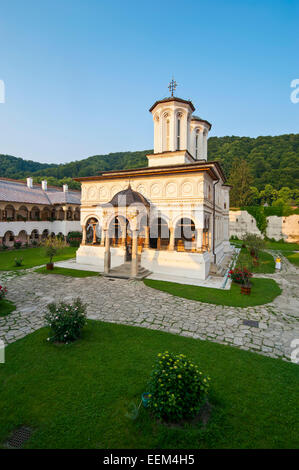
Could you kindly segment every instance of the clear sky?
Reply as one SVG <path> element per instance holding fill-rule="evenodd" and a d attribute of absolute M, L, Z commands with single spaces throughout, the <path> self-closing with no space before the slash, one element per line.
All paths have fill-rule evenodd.
<path fill-rule="evenodd" d="M 293 104 L 290 99 L 290 82 L 299 77 L 299 0 L 241 0 L 235 1 L 147 0 L 2 0 L 0 14 L 1 47 L 0 52 L 0 79 L 5 82 L 6 102 L 0 105 L 0 152 L 38 161 L 54 163 L 76 160 L 92 155 L 120 151 L 149 149 L 153 147 L 153 131 L 152 118 L 148 110 L 154 101 L 169 95 L 167 85 L 173 74 L 179 84 L 176 95 L 193 101 L 197 114 L 214 124 L 210 135 L 238 135 L 243 136 L 274 135 L 299 132 L 299 103 Z"/>

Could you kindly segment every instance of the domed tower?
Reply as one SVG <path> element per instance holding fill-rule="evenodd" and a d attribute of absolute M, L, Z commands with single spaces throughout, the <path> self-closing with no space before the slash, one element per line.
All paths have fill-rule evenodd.
<path fill-rule="evenodd" d="M 173 96 L 173 93 L 176 87 L 176 83 L 173 79 L 168 87 L 171 91 L 171 96 L 155 102 L 149 111 L 152 113 L 154 124 L 154 153 L 148 156 L 149 166 L 163 166 L 168 165 L 193 163 L 198 160 L 207 160 L 207 143 L 208 133 L 211 128 L 211 124 L 207 121 L 193 115 L 195 108 L 191 101 Z"/>

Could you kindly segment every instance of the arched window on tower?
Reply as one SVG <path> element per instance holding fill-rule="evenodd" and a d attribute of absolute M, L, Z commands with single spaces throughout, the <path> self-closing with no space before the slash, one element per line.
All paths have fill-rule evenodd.
<path fill-rule="evenodd" d="M 181 130 L 181 117 L 182 116 L 178 115 L 177 124 L 177 150 L 180 150 L 180 146 Z"/>
<path fill-rule="evenodd" d="M 170 149 L 170 123 L 169 119 L 167 119 L 166 124 L 166 150 L 169 151 Z"/>
<path fill-rule="evenodd" d="M 195 159 L 198 159 L 199 142 L 199 132 L 197 129 L 195 137 Z"/>

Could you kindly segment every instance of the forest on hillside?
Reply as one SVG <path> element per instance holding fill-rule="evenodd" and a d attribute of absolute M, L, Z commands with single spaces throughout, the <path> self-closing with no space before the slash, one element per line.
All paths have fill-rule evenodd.
<path fill-rule="evenodd" d="M 279 190 L 289 189 L 291 199 L 296 200 L 298 196 L 299 170 L 299 134 L 288 134 L 277 136 L 262 136 L 255 138 L 231 136 L 221 137 L 210 137 L 208 143 L 208 160 L 212 161 L 217 160 L 221 162 L 228 180 L 238 186 L 238 166 L 243 169 L 243 177 L 242 186 L 247 185 L 247 193 L 249 187 L 252 188 L 250 194 L 254 194 L 255 201 L 263 202 L 263 198 L 259 196 L 268 184 L 268 193 L 272 191 L 277 195 L 271 199 L 279 198 Z M 144 151 L 111 153 L 107 155 L 97 155 L 64 164 L 44 164 L 6 155 L 0 155 L 0 177 L 23 179 L 30 175 L 37 183 L 46 178 L 49 184 L 60 186 L 67 183 L 73 188 L 79 188 L 80 184 L 71 180 L 76 177 L 97 175 L 103 171 L 134 168 L 147 166 L 146 154 L 153 151 L 149 149 Z M 237 193 L 233 198 L 234 204 L 250 203 L 248 195 L 239 202 Z"/>

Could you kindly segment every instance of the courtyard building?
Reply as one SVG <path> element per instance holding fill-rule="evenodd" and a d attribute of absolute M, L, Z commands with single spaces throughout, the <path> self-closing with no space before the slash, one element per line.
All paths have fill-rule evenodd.
<path fill-rule="evenodd" d="M 91 265 L 96 266 L 108 276 L 116 272 L 122 273 L 124 277 L 139 278 L 151 273 L 165 277 L 175 275 L 191 279 L 205 279 L 212 273 L 216 274 L 231 252 L 229 240 L 229 194 L 230 186 L 226 184 L 226 178 L 219 162 L 215 161 L 207 161 L 207 139 L 211 125 L 208 121 L 193 114 L 195 109 L 191 101 L 172 96 L 155 102 L 150 109 L 154 124 L 154 152 L 147 156 L 149 166 L 132 170 L 108 171 L 95 176 L 75 178 L 82 183 L 81 204 L 81 222 L 83 234 L 81 245 L 77 252 L 77 264 Z"/>
<path fill-rule="evenodd" d="M 46 180 L 39 184 L 33 184 L 32 178 L 27 178 L 26 182 L 4 178 L 0 178 L 0 245 L 12 248 L 17 240 L 23 245 L 27 244 L 32 245 L 51 235 L 55 235 L 66 236 L 69 232 L 76 231 L 81 231 L 80 218 L 80 191 L 74 190 L 69 190 L 66 184 L 63 188 L 49 187 Z"/>

